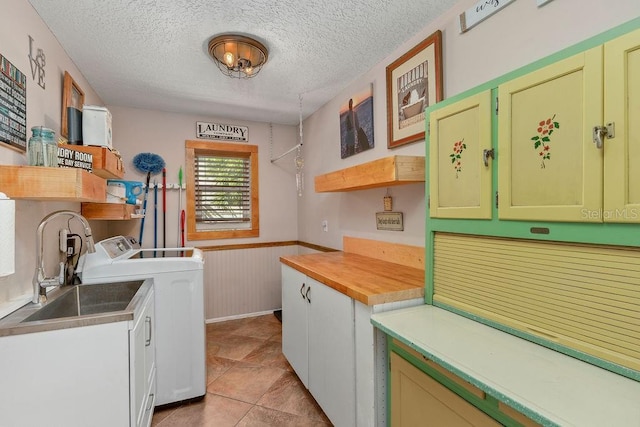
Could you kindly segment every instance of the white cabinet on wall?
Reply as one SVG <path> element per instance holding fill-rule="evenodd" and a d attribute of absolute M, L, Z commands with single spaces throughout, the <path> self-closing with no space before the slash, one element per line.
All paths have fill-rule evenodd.
<path fill-rule="evenodd" d="M 351 298 L 283 264 L 282 269 L 282 300 L 283 322 L 282 331 L 283 353 L 297 374 L 334 425 L 339 426 L 355 426 L 355 350 L 354 303 Z"/>

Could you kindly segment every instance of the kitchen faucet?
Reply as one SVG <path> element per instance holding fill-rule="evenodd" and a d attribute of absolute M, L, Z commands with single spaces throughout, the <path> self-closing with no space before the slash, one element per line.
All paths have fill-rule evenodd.
<path fill-rule="evenodd" d="M 95 247 L 92 235 L 91 227 L 85 217 L 76 212 L 67 210 L 63 210 L 54 212 L 44 217 L 37 228 L 36 237 L 36 252 L 37 256 L 35 273 L 32 281 L 34 294 L 32 300 L 34 304 L 42 303 L 46 302 L 46 287 L 57 286 L 63 283 L 61 279 L 62 273 L 58 276 L 54 277 L 46 277 L 44 269 L 44 257 L 43 240 L 44 230 L 47 224 L 53 219 L 63 215 L 74 217 L 80 221 L 83 225 L 87 248 L 86 252 L 89 253 L 95 252 Z"/>

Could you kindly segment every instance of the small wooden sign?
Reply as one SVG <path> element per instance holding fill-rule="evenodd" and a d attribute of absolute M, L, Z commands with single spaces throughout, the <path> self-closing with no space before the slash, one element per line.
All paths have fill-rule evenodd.
<path fill-rule="evenodd" d="M 378 230 L 399 231 L 403 231 L 403 214 L 400 212 L 376 212 L 376 225 Z"/>
<path fill-rule="evenodd" d="M 514 0 L 483 0 L 477 2 L 474 6 L 468 9 L 460 15 L 460 32 L 463 33 L 467 31 L 490 16 L 506 6 Z"/>
<path fill-rule="evenodd" d="M 196 122 L 196 134 L 197 138 L 228 141 L 248 142 L 248 127 L 242 126 L 224 124 L 201 122 Z"/>
<path fill-rule="evenodd" d="M 82 169 L 92 173 L 93 160 L 93 156 L 91 153 L 87 153 L 67 148 L 62 147 L 58 147 L 58 167 L 77 168 Z"/>

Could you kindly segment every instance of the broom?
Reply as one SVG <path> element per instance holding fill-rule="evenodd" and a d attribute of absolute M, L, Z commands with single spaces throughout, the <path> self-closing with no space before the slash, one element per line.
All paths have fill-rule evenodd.
<path fill-rule="evenodd" d="M 159 155 L 151 153 L 141 153 L 134 156 L 133 161 L 134 166 L 139 172 L 146 173 L 146 184 L 143 202 L 141 225 L 139 237 L 139 243 L 142 247 L 144 226 L 146 214 L 146 210 L 151 174 L 159 174 L 165 166 L 165 161 Z"/>

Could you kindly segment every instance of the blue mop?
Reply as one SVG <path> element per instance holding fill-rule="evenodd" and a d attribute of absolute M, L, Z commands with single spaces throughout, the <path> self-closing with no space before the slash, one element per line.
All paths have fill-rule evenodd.
<path fill-rule="evenodd" d="M 139 243 L 142 247 L 144 226 L 146 214 L 146 210 L 151 174 L 159 174 L 165 166 L 165 161 L 159 155 L 151 153 L 141 153 L 134 156 L 133 161 L 134 167 L 140 172 L 147 174 L 145 191 L 143 201 L 141 225 L 139 237 Z"/>

